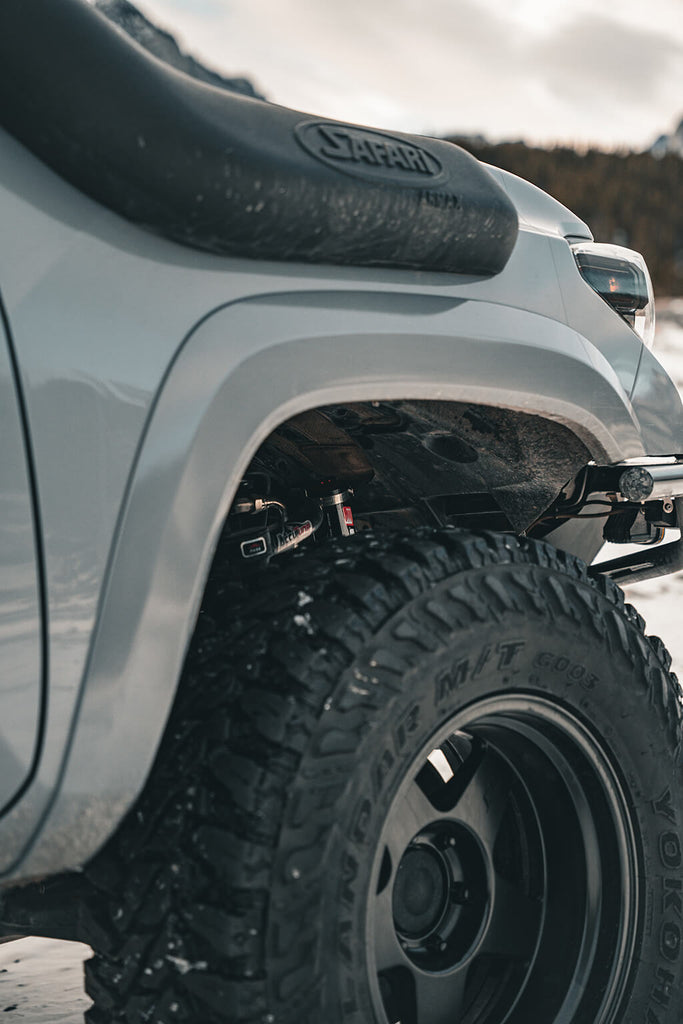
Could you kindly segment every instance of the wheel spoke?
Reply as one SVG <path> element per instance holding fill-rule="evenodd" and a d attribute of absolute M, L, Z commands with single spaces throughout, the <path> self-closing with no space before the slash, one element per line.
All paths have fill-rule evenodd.
<path fill-rule="evenodd" d="M 537 942 L 542 910 L 540 902 L 526 895 L 515 885 L 496 875 L 494 882 L 493 905 L 490 922 L 480 950 L 481 952 L 517 960 L 526 960 L 532 957 Z"/>
<path fill-rule="evenodd" d="M 419 1024 L 459 1024 L 462 1016 L 467 972 L 467 968 L 460 968 L 445 974 L 428 974 L 421 971 L 414 971 L 413 975 L 416 989 L 416 1019 Z"/>
<path fill-rule="evenodd" d="M 483 752 L 479 763 L 453 808 L 452 814 L 470 828 L 479 838 L 488 851 L 491 858 L 504 813 L 507 807 L 510 790 L 509 774 L 505 772 L 503 765 L 490 748 L 486 748 Z"/>
<path fill-rule="evenodd" d="M 386 833 L 385 838 L 391 857 L 394 871 L 400 862 L 402 857 L 413 838 L 431 822 L 442 819 L 443 815 L 434 807 L 417 781 L 413 781 L 402 801 L 399 812 L 393 816 L 390 827 Z"/>
<path fill-rule="evenodd" d="M 394 925 L 392 907 L 392 885 L 387 885 L 375 900 L 374 945 L 376 969 L 378 972 L 408 963 L 398 939 Z"/>

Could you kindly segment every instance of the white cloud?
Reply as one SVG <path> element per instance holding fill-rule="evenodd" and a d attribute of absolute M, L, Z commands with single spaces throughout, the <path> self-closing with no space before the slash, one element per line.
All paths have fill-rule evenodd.
<path fill-rule="evenodd" d="M 140 0 L 142 10 L 181 36 L 188 49 L 228 74 L 246 74 L 274 101 L 327 116 L 396 129 L 429 133 L 482 132 L 496 138 L 644 145 L 683 112 L 683 19 L 679 0 L 623 0 L 596 15 L 594 0 L 400 0 L 210 0 Z"/>

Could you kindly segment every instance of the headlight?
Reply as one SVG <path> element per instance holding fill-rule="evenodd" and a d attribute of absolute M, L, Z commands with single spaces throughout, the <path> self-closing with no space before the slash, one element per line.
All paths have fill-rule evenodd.
<path fill-rule="evenodd" d="M 651 280 L 644 259 L 639 253 L 617 245 L 582 242 L 571 245 L 578 268 L 586 281 L 633 329 L 648 347 L 652 347 L 654 339 L 655 321 L 654 295 Z"/>

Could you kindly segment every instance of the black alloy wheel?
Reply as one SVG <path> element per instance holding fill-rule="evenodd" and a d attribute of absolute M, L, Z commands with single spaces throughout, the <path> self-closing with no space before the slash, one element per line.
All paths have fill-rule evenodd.
<path fill-rule="evenodd" d="M 474 704 L 445 724 L 412 763 L 390 809 L 379 843 L 374 894 L 368 905 L 368 945 L 377 982 L 372 988 L 377 1019 L 394 1024 L 479 1024 L 510 1019 L 562 1022 L 612 1020 L 625 992 L 637 932 L 638 850 L 622 785 L 595 737 L 575 715 L 554 701 L 529 695 L 491 697 Z"/>

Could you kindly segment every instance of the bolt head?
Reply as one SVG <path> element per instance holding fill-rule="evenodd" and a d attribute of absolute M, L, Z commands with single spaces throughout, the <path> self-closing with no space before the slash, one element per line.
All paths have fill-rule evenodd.
<path fill-rule="evenodd" d="M 451 888 L 451 898 L 454 903 L 460 904 L 464 904 L 468 902 L 470 898 L 470 892 L 468 887 L 462 882 L 455 882 Z"/>

